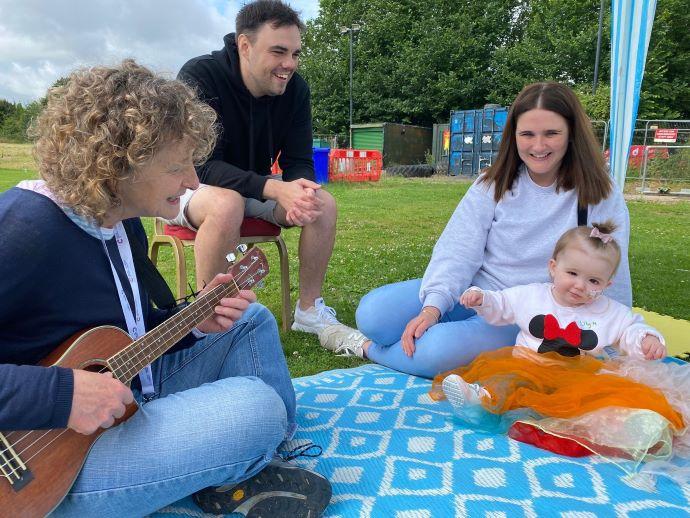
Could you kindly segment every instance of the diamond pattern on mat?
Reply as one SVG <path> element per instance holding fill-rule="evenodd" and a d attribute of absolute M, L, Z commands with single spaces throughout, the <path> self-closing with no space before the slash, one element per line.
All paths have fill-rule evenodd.
<path fill-rule="evenodd" d="M 435 402 L 428 397 L 431 382 L 371 364 L 356 368 L 335 371 L 293 380 L 297 395 L 299 428 L 295 440 L 313 442 L 323 447 L 323 454 L 316 458 L 299 460 L 300 464 L 324 474 L 333 484 L 333 496 L 324 518 L 535 518 L 543 516 L 565 518 L 623 517 L 633 518 L 690 517 L 690 486 L 681 486 L 667 479 L 659 479 L 654 487 L 640 481 L 632 484 L 616 466 L 592 457 L 574 459 L 560 456 L 511 440 L 505 436 L 480 433 L 455 421 L 447 402 Z M 153 515 L 157 518 L 199 517 L 201 513 L 188 498 Z"/>

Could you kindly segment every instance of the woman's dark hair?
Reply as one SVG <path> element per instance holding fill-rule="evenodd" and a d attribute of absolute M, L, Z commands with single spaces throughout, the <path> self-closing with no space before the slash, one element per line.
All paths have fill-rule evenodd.
<path fill-rule="evenodd" d="M 494 184 L 495 193 L 494 197 L 497 203 L 512 186 L 518 174 L 522 161 L 519 156 L 516 141 L 516 128 L 518 118 L 527 111 L 534 109 L 544 109 L 558 114 L 567 121 L 569 136 L 568 147 L 556 179 L 556 191 L 576 189 L 580 206 L 594 205 L 607 198 L 611 193 L 613 186 L 605 165 L 601 149 L 593 133 L 590 121 L 575 93 L 568 86 L 554 82 L 542 82 L 528 85 L 517 96 L 509 111 L 496 161 L 490 166 L 482 180 Z"/>
<path fill-rule="evenodd" d="M 241 8 L 236 17 L 236 37 L 242 34 L 247 35 L 251 42 L 254 43 L 256 33 L 265 23 L 269 23 L 273 28 L 277 28 L 289 26 L 297 26 L 301 33 L 305 30 L 305 26 L 300 19 L 299 14 L 288 5 L 279 0 L 258 0 L 253 2 L 246 4 Z"/>

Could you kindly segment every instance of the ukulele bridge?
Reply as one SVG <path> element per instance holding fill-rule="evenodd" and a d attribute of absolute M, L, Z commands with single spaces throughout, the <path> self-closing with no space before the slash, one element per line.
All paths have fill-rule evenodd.
<path fill-rule="evenodd" d="M 12 447 L 12 445 L 2 433 L 0 433 L 0 471 L 5 479 L 9 482 L 13 490 L 17 492 L 27 485 L 33 479 L 33 475 L 29 469 Z"/>

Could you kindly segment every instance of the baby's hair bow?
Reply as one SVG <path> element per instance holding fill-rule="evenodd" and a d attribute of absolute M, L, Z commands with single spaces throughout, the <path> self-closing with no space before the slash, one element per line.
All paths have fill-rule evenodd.
<path fill-rule="evenodd" d="M 590 237 L 595 238 L 599 238 L 602 242 L 606 244 L 613 240 L 613 236 L 610 234 L 602 233 L 597 227 L 593 227 L 591 233 L 590 232 Z"/>

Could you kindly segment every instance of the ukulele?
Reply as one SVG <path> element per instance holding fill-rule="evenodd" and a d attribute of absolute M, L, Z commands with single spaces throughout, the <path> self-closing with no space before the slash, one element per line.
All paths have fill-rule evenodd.
<path fill-rule="evenodd" d="M 269 273 L 267 261 L 262 251 L 253 246 L 242 259 L 228 271 L 234 276 L 229 283 L 216 286 L 161 324 L 134 341 L 122 329 L 112 326 L 101 326 L 76 333 L 57 348 L 38 365 L 55 366 L 99 372 L 112 372 L 113 377 L 128 385 L 139 371 L 162 355 L 199 324 L 211 316 L 220 299 L 235 296 L 240 289 L 249 289 Z M 100 429 L 89 435 L 83 435 L 66 428 L 41 430 L 0 432 L 0 514 L 5 516 L 26 517 L 45 516 L 57 507 L 72 486 L 94 442 L 105 429 Z M 114 422 L 113 427 L 126 420 L 137 411 L 138 405 L 134 402 L 126 406 L 125 414 Z"/>

